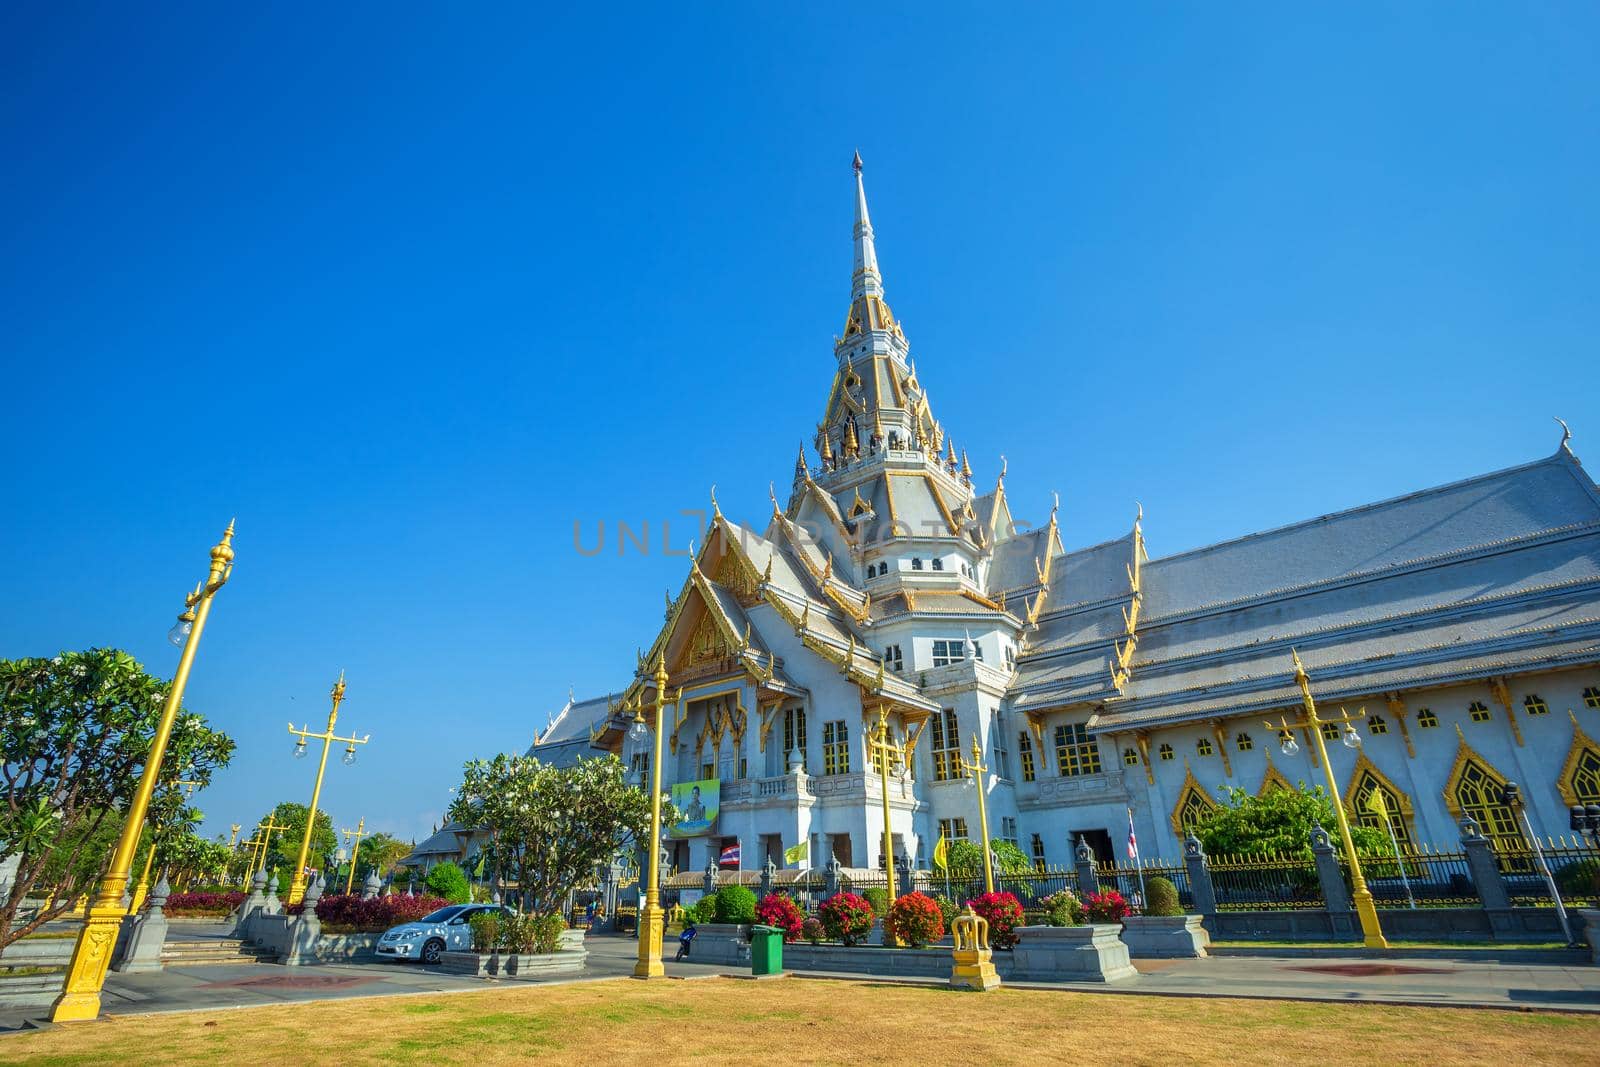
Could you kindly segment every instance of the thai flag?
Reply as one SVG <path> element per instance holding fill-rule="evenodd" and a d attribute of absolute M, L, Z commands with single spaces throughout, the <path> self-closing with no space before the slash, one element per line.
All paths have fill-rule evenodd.
<path fill-rule="evenodd" d="M 1138 847 L 1131 809 L 1128 812 L 1128 822 L 1127 855 L 1130 860 L 1137 860 L 1139 855 L 1138 851 Z"/>
<path fill-rule="evenodd" d="M 720 866 L 732 866 L 739 867 L 741 860 L 741 856 L 740 847 L 737 843 L 723 848 L 720 854 Z"/>

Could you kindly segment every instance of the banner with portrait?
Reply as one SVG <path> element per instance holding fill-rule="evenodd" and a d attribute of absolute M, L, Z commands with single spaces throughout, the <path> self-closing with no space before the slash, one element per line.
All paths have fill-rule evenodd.
<path fill-rule="evenodd" d="M 680 821 L 669 828 L 669 838 L 689 838 L 707 834 L 715 823 L 720 801 L 720 779 L 705 779 L 697 781 L 676 783 L 672 786 L 671 799 L 679 811 Z"/>

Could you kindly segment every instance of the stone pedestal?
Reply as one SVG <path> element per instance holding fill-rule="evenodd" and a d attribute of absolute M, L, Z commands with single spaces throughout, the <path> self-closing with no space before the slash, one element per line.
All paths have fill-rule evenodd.
<path fill-rule="evenodd" d="M 706 963 L 750 965 L 749 927 L 741 924 L 721 924 L 709 923 L 698 925 L 688 958 L 694 962 Z M 663 946 L 676 955 L 676 946 Z"/>
<path fill-rule="evenodd" d="M 1202 958 L 1208 955 L 1209 936 L 1202 924 L 1202 915 L 1181 915 L 1177 916 L 1129 916 L 1125 918 L 1121 938 L 1132 958 Z"/>
<path fill-rule="evenodd" d="M 1600 965 L 1600 910 L 1592 909 L 1578 909 L 1577 914 L 1583 923 L 1582 936 L 1586 941 L 1590 949 L 1592 963 Z"/>
<path fill-rule="evenodd" d="M 1076 927 L 1025 926 L 1017 928 L 1018 943 L 1013 952 L 1012 969 L 1014 978 L 1041 981 L 1077 981 L 1110 982 L 1136 978 L 1137 974 L 1131 964 L 1127 946 L 1119 938 L 1120 927 L 1113 925 L 1091 925 Z"/>
<path fill-rule="evenodd" d="M 981 917 L 974 914 L 969 903 L 965 913 L 957 917 L 952 924 L 953 947 L 950 986 L 955 989 L 988 991 L 1000 987 L 1000 979 L 994 965 L 988 939 L 988 922 Z"/>
<path fill-rule="evenodd" d="M 168 929 L 168 923 L 163 910 L 170 892 L 170 887 L 164 875 L 158 880 L 149 897 L 149 905 L 145 912 L 127 923 L 128 929 L 127 937 L 120 956 L 112 968 L 121 973 L 144 973 L 162 970 L 162 952 Z"/>

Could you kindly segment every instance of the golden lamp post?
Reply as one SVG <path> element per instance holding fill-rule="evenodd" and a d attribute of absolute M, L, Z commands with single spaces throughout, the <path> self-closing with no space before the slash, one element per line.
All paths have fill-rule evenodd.
<path fill-rule="evenodd" d="M 246 886 L 258 867 L 264 868 L 270 848 L 270 839 L 274 832 L 289 829 L 288 824 L 277 824 L 270 813 L 268 818 L 258 825 L 256 837 L 246 844 L 253 846 L 245 876 Z"/>
<path fill-rule="evenodd" d="M 351 850 L 350 867 L 345 892 L 347 896 L 351 893 L 359 850 L 360 841 L 371 834 L 364 831 L 364 815 L 358 821 L 358 827 L 354 831 L 346 829 L 340 831 L 347 843 L 353 842 Z"/>
<path fill-rule="evenodd" d="M 135 793 L 132 797 L 110 865 L 77 939 L 61 994 L 51 1009 L 53 1023 L 96 1019 L 100 1008 L 100 994 L 125 912 L 120 901 L 127 886 L 131 867 L 195 655 L 215 593 L 228 581 L 232 571 L 234 522 L 230 523 L 218 544 L 211 549 L 208 577 L 185 600 L 185 607 L 168 637 L 183 649 Z"/>
<path fill-rule="evenodd" d="M 877 763 L 880 772 L 883 825 L 882 851 L 887 879 L 887 907 L 892 908 L 897 898 L 894 864 L 889 787 L 889 777 L 891 762 L 898 766 L 904 761 L 904 749 L 902 744 L 890 740 L 887 707 L 879 706 L 877 724 L 868 735 L 869 758 Z M 884 945 L 897 948 L 898 940 L 886 922 L 883 932 Z"/>
<path fill-rule="evenodd" d="M 324 743 L 304 833 L 289 891 L 288 904 L 297 904 L 302 901 L 306 885 L 306 869 L 322 783 L 332 742 L 336 741 L 345 743 L 347 747 L 342 762 L 349 766 L 356 761 L 356 744 L 367 744 L 370 734 L 360 738 L 335 736 L 334 731 L 339 708 L 345 693 L 344 675 L 343 671 L 331 691 L 331 706 L 326 729 L 320 733 L 312 733 L 308 727 L 297 728 L 290 721 L 288 731 L 299 738 L 294 749 L 294 756 L 302 759 L 307 753 L 307 739 L 319 739 Z"/>
<path fill-rule="evenodd" d="M 148 827 L 151 838 L 145 861 L 128 909 L 128 915 L 137 914 L 147 897 L 151 872 L 159 833 L 159 829 L 152 824 Z M 180 781 L 172 783 L 176 787 L 182 787 L 185 791 L 184 799 L 186 803 L 193 795 L 200 783 L 193 781 Z"/>
<path fill-rule="evenodd" d="M 1343 714 L 1338 718 L 1319 717 L 1309 686 L 1309 678 L 1296 650 L 1292 650 L 1296 683 L 1301 691 L 1305 718 L 1292 723 L 1280 716 L 1280 724 L 1264 723 L 1267 729 L 1280 731 L 1281 747 L 1287 756 L 1299 750 L 1291 731 L 1305 727 L 1314 744 L 1327 782 L 1351 878 L 1353 900 L 1362 926 L 1365 948 L 1386 949 L 1388 944 L 1382 932 L 1373 897 L 1364 878 L 1321 729 L 1324 723 L 1343 724 L 1342 742 L 1352 749 L 1360 745 L 1360 737 L 1352 724 L 1360 715 Z"/>
<path fill-rule="evenodd" d="M 958 755 L 962 771 L 969 775 L 969 785 L 975 785 L 977 792 L 978 813 L 984 866 L 985 890 L 988 894 L 994 892 L 993 870 L 989 834 L 986 815 L 986 783 L 983 777 L 989 769 L 982 761 L 982 750 L 975 732 L 972 741 L 972 758 L 970 762 Z"/>
<path fill-rule="evenodd" d="M 654 715 L 654 756 L 651 767 L 651 826 L 649 842 L 649 872 L 645 902 L 638 920 L 639 945 L 634 977 L 642 979 L 665 977 L 662 959 L 662 943 L 664 931 L 664 918 L 660 902 L 659 878 L 660 874 L 661 801 L 665 690 L 668 680 L 663 652 L 658 660 L 654 675 L 656 689 Z M 634 722 L 629 731 L 629 737 L 636 744 L 642 741 L 645 728 L 642 710 L 636 707 Z"/>

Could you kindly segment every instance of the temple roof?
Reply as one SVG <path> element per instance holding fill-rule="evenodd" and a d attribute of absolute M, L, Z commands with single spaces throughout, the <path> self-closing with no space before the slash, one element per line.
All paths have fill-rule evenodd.
<path fill-rule="evenodd" d="M 1127 643 L 1128 572 L 1125 538 L 1058 558 L 1049 608 L 1020 663 L 1014 694 L 1016 706 L 1034 710 L 1085 704 L 1104 705 L 1097 729 L 1154 724 L 1277 706 L 1299 700 L 1290 671 L 1290 646 L 1298 648 L 1322 695 L 1337 698 L 1580 661 L 1600 644 L 1600 493 L 1565 446 L 1547 459 L 1144 563 L 1135 647 L 1122 685 L 1116 684 L 1109 662 Z"/>

